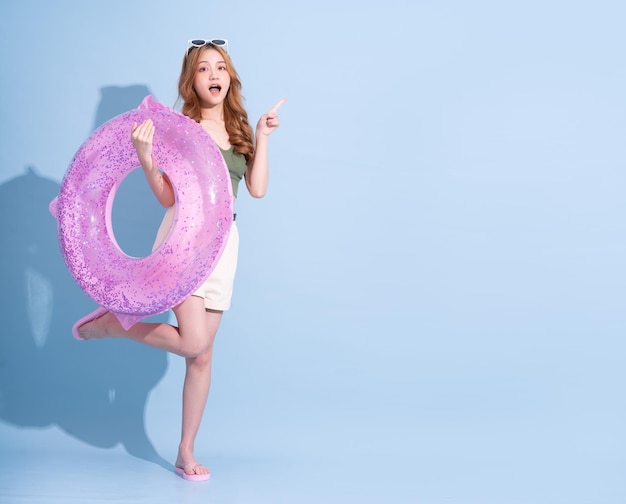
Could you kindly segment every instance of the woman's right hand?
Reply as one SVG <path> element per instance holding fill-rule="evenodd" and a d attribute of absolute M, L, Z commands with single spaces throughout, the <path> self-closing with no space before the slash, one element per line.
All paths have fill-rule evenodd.
<path fill-rule="evenodd" d="M 149 171 L 153 169 L 152 154 L 152 145 L 155 129 L 152 119 L 146 119 L 139 125 L 133 123 L 131 134 L 131 139 L 138 155 L 139 161 L 143 168 Z"/>

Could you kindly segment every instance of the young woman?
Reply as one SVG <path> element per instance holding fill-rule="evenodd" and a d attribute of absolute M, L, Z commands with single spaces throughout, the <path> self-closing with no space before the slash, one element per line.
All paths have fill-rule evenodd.
<path fill-rule="evenodd" d="M 210 386 L 213 343 L 224 310 L 229 309 L 237 261 L 238 245 L 238 231 L 234 221 L 226 246 L 211 275 L 198 290 L 173 309 L 177 319 L 178 327 L 167 324 L 139 322 L 125 332 L 115 316 L 102 307 L 78 321 L 73 328 L 74 337 L 81 340 L 110 337 L 126 337 L 186 357 L 186 372 L 183 389 L 182 429 L 175 471 L 187 480 L 209 480 L 210 471 L 194 458 L 194 443 L 202 418 Z M 241 82 L 228 54 L 226 40 L 191 40 L 183 60 L 179 83 L 179 97 L 182 101 L 182 112 L 199 123 L 211 136 L 220 148 L 229 170 L 235 198 L 241 179 L 252 197 L 260 198 L 265 195 L 268 182 L 268 137 L 279 125 L 277 111 L 286 99 L 281 100 L 258 120 L 254 136 L 242 103 Z M 174 192 L 168 179 L 152 161 L 152 141 L 155 129 L 150 119 L 132 128 L 131 137 L 149 185 L 159 202 L 168 209 L 158 233 L 155 247 L 164 240 L 171 223 L 174 211 Z"/>

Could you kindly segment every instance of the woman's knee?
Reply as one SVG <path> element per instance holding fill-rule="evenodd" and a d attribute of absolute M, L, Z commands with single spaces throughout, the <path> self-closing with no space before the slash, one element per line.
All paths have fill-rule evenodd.
<path fill-rule="evenodd" d="M 196 296 L 191 296 L 174 309 L 179 324 L 180 340 L 179 354 L 185 357 L 194 358 L 198 358 L 212 347 L 213 343 L 221 318 L 221 312 L 216 312 L 212 310 L 206 310 L 204 306 L 204 300 Z"/>
<path fill-rule="evenodd" d="M 211 367 L 212 363 L 212 351 L 213 347 L 211 346 L 204 351 L 198 354 L 187 359 L 188 365 L 200 370 L 206 369 Z"/>
<path fill-rule="evenodd" d="M 188 338 L 182 337 L 181 340 L 180 350 L 180 354 L 184 357 L 189 358 L 199 358 L 210 350 L 212 345 L 212 339 L 206 338 Z"/>
<path fill-rule="evenodd" d="M 195 330 L 192 332 L 181 332 L 181 337 L 180 352 L 184 357 L 193 358 L 200 358 L 204 355 L 212 351 L 212 348 L 215 337 L 215 331 L 209 331 Z"/>

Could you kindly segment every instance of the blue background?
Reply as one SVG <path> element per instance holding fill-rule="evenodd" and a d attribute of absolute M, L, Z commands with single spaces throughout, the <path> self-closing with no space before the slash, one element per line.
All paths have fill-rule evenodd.
<path fill-rule="evenodd" d="M 626 502 L 624 312 L 626 75 L 623 59 L 625 6 L 621 1 L 316 1 L 71 1 L 9 0 L 0 6 L 0 182 L 2 303 L 0 310 L 0 497 L 3 502 L 88 502 L 104 498 L 126 502 L 361 502 L 613 504 Z M 243 191 L 237 205 L 242 240 L 235 298 L 217 337 L 213 387 L 196 450 L 215 473 L 211 484 L 193 486 L 170 477 L 179 435 L 183 360 L 128 341 L 76 343 L 69 332 L 74 321 L 94 307 L 69 276 L 58 247 L 55 224 L 47 209 L 76 150 L 99 124 L 137 105 L 147 93 L 173 107 L 181 59 L 189 37 L 226 37 L 241 81 L 252 123 L 284 95 L 290 99 L 280 110 L 282 126 L 270 139 L 270 189 L 265 199 L 255 200 Z M 130 253 L 147 254 L 162 213 L 137 171 L 125 181 L 114 203 L 114 227 L 123 249 Z"/>

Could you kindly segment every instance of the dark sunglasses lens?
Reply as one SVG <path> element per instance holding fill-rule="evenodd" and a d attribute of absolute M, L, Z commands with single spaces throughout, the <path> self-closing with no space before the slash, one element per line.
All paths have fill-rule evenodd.
<path fill-rule="evenodd" d="M 221 39 L 215 39 L 211 40 L 211 43 L 215 45 L 225 45 L 226 43 L 226 41 Z"/>
<path fill-rule="evenodd" d="M 196 39 L 191 41 L 191 45 L 195 46 L 196 47 L 200 47 L 206 44 L 207 42 L 204 40 L 200 39 Z"/>

